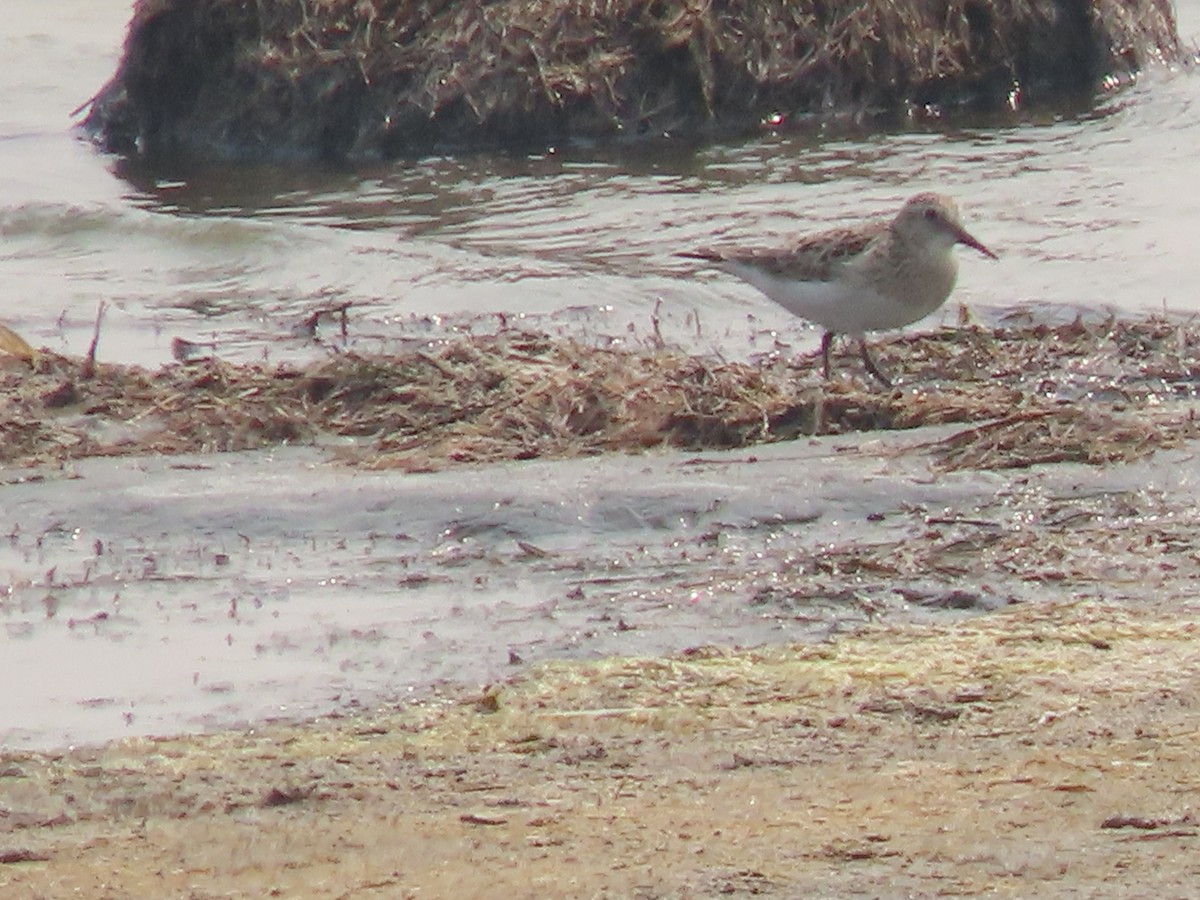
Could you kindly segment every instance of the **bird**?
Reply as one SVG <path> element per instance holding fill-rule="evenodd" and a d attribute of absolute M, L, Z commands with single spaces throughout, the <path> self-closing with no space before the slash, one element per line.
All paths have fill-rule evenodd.
<path fill-rule="evenodd" d="M 821 344 L 824 378 L 830 378 L 830 351 L 834 335 L 856 336 L 866 371 L 886 387 L 892 387 L 892 381 L 877 367 L 868 350 L 865 333 L 902 328 L 930 314 L 943 305 L 957 283 L 958 263 L 952 248 L 961 243 L 994 260 L 999 257 L 963 227 L 955 200 L 941 194 L 923 191 L 910 197 L 891 220 L 881 220 L 801 236 L 783 248 L 703 249 L 680 252 L 680 256 L 708 262 L 745 281 L 792 314 L 824 328 Z"/>

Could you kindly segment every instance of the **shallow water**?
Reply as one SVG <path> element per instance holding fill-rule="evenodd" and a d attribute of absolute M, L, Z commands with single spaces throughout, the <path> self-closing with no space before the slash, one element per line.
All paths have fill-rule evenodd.
<path fill-rule="evenodd" d="M 1009 476 L 971 472 L 932 478 L 921 454 L 893 456 L 883 448 L 929 439 L 930 430 L 878 441 L 868 436 L 768 445 L 753 453 L 663 454 L 457 468 L 432 474 L 356 473 L 332 464 L 313 449 L 166 459 L 84 461 L 72 476 L 4 485 L 0 561 L 4 653 L 0 657 L 0 746 L 47 746 L 216 727 L 273 717 L 307 715 L 421 692 L 441 680 L 482 684 L 540 660 L 668 653 L 704 644 L 752 646 L 779 640 L 818 640 L 872 620 L 973 614 L 1011 602 L 1049 598 L 1056 590 L 995 571 L 949 583 L 930 573 L 896 579 L 864 569 L 826 570 L 815 561 L 844 552 L 850 566 L 866 546 L 897 548 L 963 517 L 992 519 L 999 530 L 1034 526 L 1048 495 L 1116 496 L 1180 485 L 1175 466 L 1154 464 L 1117 474 L 1069 466 L 1011 489 Z"/>
<path fill-rule="evenodd" d="M 833 541 L 867 529 L 880 536 L 911 524 L 866 524 L 867 512 L 959 500 L 969 489 L 953 479 L 937 487 L 904 478 L 883 502 L 872 494 L 873 475 L 825 473 L 830 482 L 821 498 L 783 489 L 798 457 L 814 467 L 828 467 L 828 449 L 778 446 L 753 465 L 743 455 L 715 456 L 701 466 L 680 456 L 476 467 L 426 475 L 356 474 L 328 464 L 312 450 L 134 462 L 95 460 L 80 465 L 81 480 L 59 478 L 3 487 L 8 540 L 0 542 L 0 568 L 10 579 L 2 596 L 7 640 L 0 671 L 0 745 L 40 745 L 193 728 L 276 715 L 314 713 L 347 700 L 401 694 L 443 679 L 483 681 L 509 673 L 516 660 L 611 653 L 655 653 L 707 641 L 758 644 L 773 638 L 821 636 L 863 616 L 851 603 L 799 616 L 772 604 L 750 612 L 745 596 L 771 584 L 796 540 Z"/>
<path fill-rule="evenodd" d="M 91 96 L 113 72 L 130 5 L 126 0 L 73 0 L 66 15 L 47 16 L 38 0 L 10 0 L 0 32 L 0 86 L 6 99 L 0 131 L 0 318 L 37 343 L 76 353 L 86 350 L 99 301 L 108 301 L 100 359 L 156 364 L 170 358 L 172 337 L 214 342 L 225 358 L 283 358 L 325 352 L 299 325 L 316 311 L 351 303 L 349 341 L 359 349 L 385 349 L 459 329 L 492 330 L 502 321 L 604 341 L 642 343 L 660 336 L 687 349 L 739 358 L 773 349 L 775 335 L 808 347 L 813 332 L 749 289 L 721 275 L 696 272 L 671 256 L 676 250 L 718 240 L 769 241 L 772 234 L 832 225 L 886 212 L 915 190 L 936 187 L 959 196 L 969 227 L 1004 256 L 997 264 L 965 251 L 958 298 L 983 317 L 995 317 L 1025 306 L 1195 312 L 1193 232 L 1200 196 L 1188 188 L 1198 176 L 1200 81 L 1188 73 L 1157 71 L 1083 115 L 1030 114 L 1021 124 L 875 135 L 763 136 L 740 144 L 700 149 L 653 145 L 598 151 L 551 149 L 537 156 L 436 158 L 351 172 L 223 169 L 177 176 L 141 172 L 96 152 L 70 134 L 70 111 Z M 1180 11 L 1185 36 L 1200 23 L 1200 0 L 1189 0 Z M 317 341 L 340 342 L 338 322 L 331 317 L 319 326 Z"/>
<path fill-rule="evenodd" d="M 815 345 L 815 333 L 742 285 L 674 259 L 675 250 L 718 240 L 756 241 L 887 212 L 915 189 L 942 188 L 960 197 L 970 230 L 1004 256 L 997 264 L 964 252 L 959 298 L 981 317 L 1082 308 L 1195 313 L 1195 236 L 1199 82 L 1191 73 L 1158 71 L 1084 115 L 1035 116 L 1017 125 L 875 135 L 779 136 L 696 150 L 666 146 L 437 159 L 345 172 L 262 169 L 164 175 L 137 171 L 71 136 L 69 114 L 112 74 L 130 5 L 116 0 L 71 0 L 68 13 L 49 18 L 36 0 L 10 0 L 0 30 L 0 319 L 37 344 L 77 354 L 86 350 L 99 302 L 107 302 L 99 358 L 153 365 L 170 359 L 172 338 L 212 342 L 226 359 L 311 358 L 342 342 L 336 317 L 322 319 L 315 338 L 297 327 L 315 312 L 351 303 L 347 342 L 360 350 L 391 349 L 455 332 L 520 325 L 607 343 L 665 342 L 733 358 Z M 0 641 L 0 746 L 44 746 L 326 710 L 450 678 L 482 680 L 514 671 L 508 659 L 667 651 L 695 644 L 815 637 L 905 604 L 887 585 L 870 585 L 818 608 L 776 602 L 772 581 L 812 547 L 921 532 L 927 508 L 966 509 L 993 496 L 1002 483 L 979 473 L 935 482 L 886 460 L 847 465 L 835 442 L 763 448 L 754 467 L 735 453 L 698 466 L 677 455 L 456 469 L 439 475 L 353 475 L 306 451 L 186 460 L 90 461 L 49 482 L 20 483 L 16 472 L 0 488 Z M 1128 490 L 1130 474 L 1089 474 L 1103 490 Z M 1200 0 L 1183 7 L 1183 33 L 1200 24 Z M 1169 481 L 1169 468 L 1142 472 Z"/>

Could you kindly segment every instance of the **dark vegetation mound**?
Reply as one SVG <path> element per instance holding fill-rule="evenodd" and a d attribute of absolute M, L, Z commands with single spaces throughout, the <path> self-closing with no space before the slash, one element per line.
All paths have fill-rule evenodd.
<path fill-rule="evenodd" d="M 1180 50 L 1170 0 L 648 0 L 138 0 L 117 75 L 95 98 L 84 126 L 109 150 L 158 158 L 355 160 L 400 157 L 440 150 L 639 135 L 735 133 L 812 114 L 879 113 L 936 117 L 953 108 L 1006 109 L 1055 96 L 1089 94 L 1106 78 L 1129 76 L 1150 61 L 1177 58 Z"/>

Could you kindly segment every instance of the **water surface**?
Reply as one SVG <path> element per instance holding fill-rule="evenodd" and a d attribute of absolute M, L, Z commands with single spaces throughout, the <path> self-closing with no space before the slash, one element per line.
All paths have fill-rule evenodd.
<path fill-rule="evenodd" d="M 108 301 L 101 359 L 154 364 L 169 360 L 172 337 L 214 342 L 231 359 L 310 357 L 341 336 L 327 321 L 314 339 L 298 327 L 315 312 L 351 303 L 349 342 L 358 349 L 389 349 L 457 330 L 486 330 L 518 324 L 603 342 L 641 343 L 662 337 L 689 350 L 742 358 L 771 349 L 777 334 L 800 347 L 812 345 L 811 331 L 745 286 L 673 259 L 675 250 L 720 240 L 769 243 L 773 236 L 885 214 L 916 190 L 935 188 L 958 196 L 970 229 L 1004 256 L 997 264 L 965 252 L 958 298 L 985 319 L 1025 307 L 1194 312 L 1192 243 L 1200 196 L 1186 187 L 1197 182 L 1198 79 L 1182 72 L 1156 71 L 1085 112 L 1031 112 L 1009 123 L 883 134 L 780 135 L 765 131 L 758 139 L 697 150 L 668 143 L 601 149 L 547 148 L 537 155 L 434 158 L 352 171 L 253 169 L 168 173 L 144 171 L 96 152 L 70 134 L 70 112 L 98 89 L 114 70 L 131 4 L 125 0 L 76 0 L 52 18 L 36 0 L 11 0 L 0 35 L 6 103 L 0 125 L 0 318 L 39 344 L 78 354 L 86 348 L 99 301 Z M 1189 0 L 1180 12 L 1185 36 L 1200 16 L 1200 2 Z"/>

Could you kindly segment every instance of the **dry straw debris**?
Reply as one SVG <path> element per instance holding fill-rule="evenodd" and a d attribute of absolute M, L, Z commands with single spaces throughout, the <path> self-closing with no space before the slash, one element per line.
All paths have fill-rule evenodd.
<path fill-rule="evenodd" d="M 879 347 L 889 369 L 901 376 L 901 387 L 884 393 L 855 375 L 851 359 L 841 360 L 842 377 L 823 384 L 810 360 L 731 363 L 664 350 L 624 351 L 520 332 L 465 338 L 392 356 L 334 355 L 305 367 L 230 364 L 210 357 L 153 371 L 23 350 L 0 359 L 0 461 L 9 464 L 47 463 L 98 455 L 232 451 L 274 445 L 336 442 L 336 454 L 349 464 L 422 470 L 458 463 L 640 451 L 657 445 L 699 449 L 732 448 L 811 435 L 963 423 L 970 426 L 933 446 L 935 462 L 945 468 L 1001 468 L 1067 461 L 1095 464 L 1134 458 L 1194 436 L 1198 428 L 1188 406 L 1200 371 L 1200 333 L 1194 325 L 1157 321 L 1003 329 L 958 328 L 890 339 Z"/>

